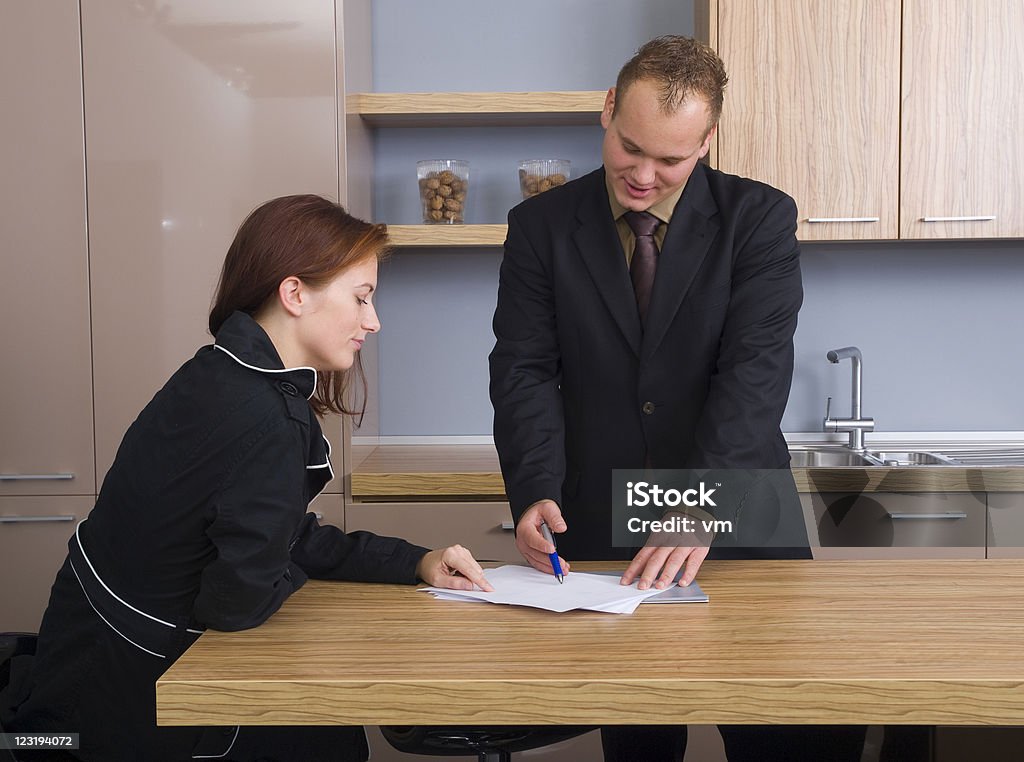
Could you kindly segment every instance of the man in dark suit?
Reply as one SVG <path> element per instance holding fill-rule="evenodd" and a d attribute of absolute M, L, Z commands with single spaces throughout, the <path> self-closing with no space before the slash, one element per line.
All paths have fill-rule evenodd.
<path fill-rule="evenodd" d="M 792 379 L 794 333 L 802 297 L 795 205 L 789 196 L 762 183 L 718 172 L 702 164 L 716 131 L 727 77 L 717 53 L 693 39 L 671 36 L 649 41 L 623 68 L 602 109 L 603 166 L 595 172 L 527 200 L 511 210 L 494 321 L 496 344 L 490 356 L 490 393 L 495 412 L 494 437 L 516 526 L 516 546 L 531 565 L 550 574 L 553 548 L 539 533 L 542 521 L 558 534 L 558 553 L 576 559 L 632 559 L 621 581 L 649 588 L 693 581 L 709 548 L 648 545 L 640 549 L 612 547 L 612 470 L 617 469 L 788 469 L 789 457 L 780 426 Z M 779 741 L 776 757 L 761 728 L 751 734 L 737 728 L 725 738 L 730 759 L 859 759 L 859 747 L 847 757 L 831 732 L 816 747 L 799 729 L 797 743 L 782 727 L 768 732 Z M 685 746 L 685 728 L 604 728 L 605 759 L 679 759 Z M 805 546 L 794 555 L 811 558 Z"/>

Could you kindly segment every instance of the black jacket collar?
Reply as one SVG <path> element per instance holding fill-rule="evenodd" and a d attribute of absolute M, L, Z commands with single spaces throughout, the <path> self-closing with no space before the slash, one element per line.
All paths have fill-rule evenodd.
<path fill-rule="evenodd" d="M 281 359 L 270 338 L 260 325 L 249 315 L 240 311 L 234 311 L 224 322 L 216 334 L 214 347 L 225 353 L 242 366 L 293 384 L 299 393 L 308 399 L 316 390 L 317 372 L 311 367 L 285 368 Z"/>

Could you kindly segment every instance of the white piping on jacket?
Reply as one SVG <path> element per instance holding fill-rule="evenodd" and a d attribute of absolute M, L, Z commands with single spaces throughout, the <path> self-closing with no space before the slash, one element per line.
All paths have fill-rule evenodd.
<path fill-rule="evenodd" d="M 235 726 L 235 733 L 230 744 L 226 750 L 220 754 L 210 755 L 192 755 L 191 759 L 202 759 L 223 758 L 231 751 L 238 737 L 240 729 L 240 726 Z"/>
<path fill-rule="evenodd" d="M 70 565 L 78 580 L 84 596 L 89 604 L 100 619 L 117 634 L 132 645 L 145 652 L 160 658 L 166 658 L 166 656 L 150 650 L 136 643 L 118 630 L 113 624 L 102 615 L 93 603 L 87 592 L 75 567 L 73 561 L 70 561 Z"/>
<path fill-rule="evenodd" d="M 261 368 L 258 366 L 251 366 L 229 350 L 224 348 L 219 344 L 214 344 L 213 348 L 218 349 L 244 368 L 262 373 L 289 373 L 293 371 L 311 371 L 313 375 L 313 389 L 306 398 L 311 397 L 316 389 L 316 369 L 308 366 L 299 366 L 295 368 Z M 327 445 L 327 462 L 312 466 L 306 466 L 306 469 L 315 468 L 328 468 L 331 472 L 331 478 L 334 479 L 334 468 L 331 467 L 331 441 L 321 432 Z"/>
<path fill-rule="evenodd" d="M 292 368 L 276 369 L 267 369 L 251 365 L 243 361 L 227 349 L 220 345 L 214 344 L 214 348 L 224 352 L 242 366 L 253 370 L 265 373 L 284 373 L 299 370 L 307 370 L 313 372 L 313 389 L 315 392 L 317 381 L 317 373 L 316 369 L 308 366 L 300 366 Z M 308 400 L 312 395 L 313 391 L 307 397 Z"/>
<path fill-rule="evenodd" d="M 79 531 L 81 524 L 88 519 L 83 519 L 76 525 L 75 538 L 77 543 L 93 575 L 110 595 L 127 608 L 149 619 L 172 629 L 176 629 L 176 625 L 163 620 L 149 614 L 133 606 L 121 598 L 115 593 L 111 589 L 97 573 L 86 553 L 80 539 Z M 196 634 L 201 634 L 205 631 L 186 628 L 188 632 Z"/>

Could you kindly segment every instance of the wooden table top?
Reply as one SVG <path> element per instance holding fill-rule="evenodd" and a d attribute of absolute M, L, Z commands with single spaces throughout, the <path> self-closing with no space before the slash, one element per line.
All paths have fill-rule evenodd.
<path fill-rule="evenodd" d="M 412 587 L 310 581 L 261 627 L 240 633 L 207 632 L 156 684 L 159 725 L 308 724 L 553 724 L 806 723 L 1024 725 L 1024 560 L 963 560 L 959 561 L 708 561 L 698 577 L 710 604 L 643 605 L 631 616 L 578 611 L 560 614 L 520 607 L 441 601 Z M 574 568 L 613 568 L 606 564 L 576 564 Z"/>

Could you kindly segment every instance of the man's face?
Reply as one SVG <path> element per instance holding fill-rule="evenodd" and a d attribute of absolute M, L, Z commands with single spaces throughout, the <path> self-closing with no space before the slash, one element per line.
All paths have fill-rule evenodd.
<path fill-rule="evenodd" d="M 616 198 L 622 206 L 631 211 L 645 211 L 684 186 L 698 161 L 707 154 L 715 129 L 708 130 L 709 112 L 706 104 L 698 98 L 687 100 L 672 114 L 665 114 L 659 105 L 657 86 L 648 80 L 641 80 L 632 84 L 618 101 L 614 117 L 611 112 L 616 104 L 615 87 L 609 90 L 600 122 L 606 130 L 602 150 L 604 167 Z"/>

